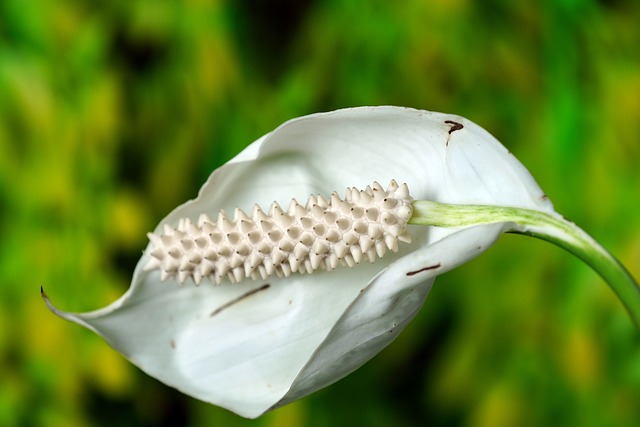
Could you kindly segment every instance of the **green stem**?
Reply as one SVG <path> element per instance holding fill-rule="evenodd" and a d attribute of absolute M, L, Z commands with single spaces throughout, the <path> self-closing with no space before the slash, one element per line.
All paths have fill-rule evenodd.
<path fill-rule="evenodd" d="M 528 235 L 550 242 L 570 252 L 592 267 L 611 287 L 625 306 L 636 326 L 640 329 L 640 286 L 621 263 L 589 235 L 576 225 L 557 214 L 522 208 L 478 205 L 457 205 L 426 201 L 414 201 L 413 206 L 414 211 L 409 223 L 442 227 L 464 227 L 473 225 L 497 223 L 506 223 L 510 225 L 507 232 Z"/>

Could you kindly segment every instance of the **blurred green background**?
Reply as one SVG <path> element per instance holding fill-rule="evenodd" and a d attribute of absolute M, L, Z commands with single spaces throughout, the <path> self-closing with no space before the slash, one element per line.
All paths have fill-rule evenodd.
<path fill-rule="evenodd" d="M 461 114 L 486 127 L 528 167 L 560 211 L 594 235 L 640 278 L 640 173 L 640 1 L 582 0 L 532 2 L 451 0 L 425 1 L 286 0 L 92 1 L 0 0 L 0 426 L 423 426 L 535 426 L 539 425 L 640 426 L 640 336 L 607 285 L 590 269 L 560 250 L 529 238 L 508 235 L 480 258 L 438 279 L 424 309 L 400 338 L 373 361 L 332 387 L 254 421 L 244 420 L 226 411 L 188 398 L 144 375 L 91 332 L 52 316 L 38 296 L 42 284 L 57 305 L 66 310 L 84 311 L 102 307 L 123 293 L 146 240 L 145 233 L 175 206 L 194 196 L 210 172 L 251 142 L 291 117 L 349 106 L 391 104 Z"/>

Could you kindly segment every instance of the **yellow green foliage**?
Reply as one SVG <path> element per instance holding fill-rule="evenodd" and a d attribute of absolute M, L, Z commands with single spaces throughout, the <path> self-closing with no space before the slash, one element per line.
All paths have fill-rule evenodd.
<path fill-rule="evenodd" d="M 143 375 L 90 332 L 54 317 L 39 299 L 41 285 L 64 310 L 85 311 L 104 306 L 124 292 L 149 232 L 171 208 L 194 196 L 209 172 L 266 132 L 287 119 L 309 113 L 359 105 L 393 104 L 460 114 L 487 128 L 529 168 L 559 211 L 579 224 L 617 255 L 636 277 L 640 277 L 640 176 L 637 165 L 640 160 L 640 3 L 633 0 L 516 2 L 504 0 L 409 1 L 161 1 L 3 0 L 0 4 L 0 426 L 341 426 L 536 426 L 540 425 L 633 426 L 640 425 L 640 339 L 625 311 L 604 282 L 587 267 L 556 248 L 521 237 L 507 236 L 480 258 L 438 279 L 422 313 L 393 345 L 359 371 L 326 390 L 251 422 L 191 399 Z"/>

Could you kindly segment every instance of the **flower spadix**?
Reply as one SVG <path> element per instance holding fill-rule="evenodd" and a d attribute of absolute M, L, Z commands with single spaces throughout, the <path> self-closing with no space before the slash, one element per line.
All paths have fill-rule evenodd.
<path fill-rule="evenodd" d="M 189 395 L 226 408 L 246 417 L 255 417 L 326 386 L 352 372 L 388 345 L 417 313 L 437 276 L 475 257 L 493 243 L 509 224 L 500 223 L 454 228 L 405 225 L 410 213 L 410 198 L 448 203 L 511 206 L 553 213 L 552 206 L 525 168 L 496 140 L 476 124 L 458 116 L 394 107 L 364 107 L 306 116 L 289 121 L 247 147 L 238 156 L 212 173 L 196 199 L 181 205 L 160 222 L 133 275 L 131 287 L 120 299 L 100 310 L 81 314 L 64 312 L 47 303 L 56 314 L 93 330 L 146 373 Z M 386 191 L 377 186 L 367 189 L 373 182 L 392 183 Z M 343 199 L 330 193 L 350 188 Z M 406 183 L 412 194 L 403 194 L 404 188 L 393 183 Z M 342 261 L 348 266 L 335 268 Z"/>
<path fill-rule="evenodd" d="M 377 182 L 363 190 L 348 188 L 343 200 L 335 191 L 328 200 L 319 195 L 310 197 L 304 206 L 292 199 L 286 212 L 275 201 L 267 214 L 256 204 L 251 218 L 237 207 L 231 220 L 224 211 L 219 212 L 216 222 L 203 212 L 195 225 L 188 217 L 180 219 L 176 229 L 165 223 L 162 234 L 148 233 L 152 246 L 150 253 L 152 258 L 144 268 L 145 271 L 160 270 L 160 279 L 175 278 L 182 284 L 190 277 L 198 286 L 203 278 L 207 278 L 219 285 L 226 276 L 234 284 L 246 278 L 266 280 L 268 276 L 288 277 L 292 273 L 310 274 L 319 269 L 330 271 L 340 265 L 352 267 L 365 259 L 373 263 L 377 257 L 383 257 L 388 249 L 394 252 L 398 252 L 398 240 L 410 243 L 411 238 L 407 231 L 407 223 L 412 215 L 411 197 L 406 183 L 400 187 L 392 180 L 386 191 Z"/>

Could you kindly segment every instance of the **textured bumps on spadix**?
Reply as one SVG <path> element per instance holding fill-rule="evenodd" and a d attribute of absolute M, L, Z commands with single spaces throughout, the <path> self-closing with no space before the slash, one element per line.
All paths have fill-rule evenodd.
<path fill-rule="evenodd" d="M 181 284 L 190 278 L 198 285 L 205 277 L 219 285 L 226 276 L 233 284 L 249 277 L 253 279 L 265 278 L 273 274 L 286 277 L 293 273 L 311 273 L 319 268 L 330 271 L 340 265 L 353 266 L 366 259 L 371 262 L 385 254 L 387 250 L 398 251 L 398 241 L 410 243 L 411 239 L 407 231 L 407 223 L 412 215 L 412 199 L 406 184 L 400 186 L 393 180 L 385 191 L 377 182 L 363 190 L 348 188 L 343 200 L 334 192 L 329 199 L 312 195 L 304 206 L 293 199 L 286 211 L 274 202 L 266 214 L 257 204 L 250 217 L 238 208 L 231 219 L 222 210 L 215 221 L 202 213 L 196 225 L 188 218 L 181 219 L 175 228 L 165 224 L 162 234 L 149 233 L 151 258 L 144 270 L 160 270 L 161 280 L 176 278 Z"/>

